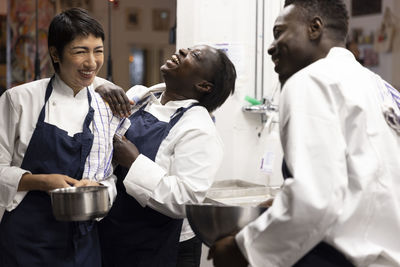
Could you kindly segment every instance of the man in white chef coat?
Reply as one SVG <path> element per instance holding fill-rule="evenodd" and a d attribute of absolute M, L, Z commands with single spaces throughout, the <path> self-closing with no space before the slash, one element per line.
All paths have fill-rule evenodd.
<path fill-rule="evenodd" d="M 256 220 L 241 230 L 238 234 L 221 239 L 211 249 L 209 258 L 213 258 L 215 266 L 302 266 L 400 266 L 400 243 L 398 239 L 400 228 L 400 99 L 399 92 L 377 75 L 360 65 L 351 52 L 344 48 L 348 29 L 348 15 L 343 0 L 287 0 L 283 10 L 276 20 L 273 30 L 274 39 L 268 51 L 272 58 L 282 86 L 280 105 L 280 132 L 284 153 L 287 178 L 281 191 L 276 197 L 271 207 Z"/>

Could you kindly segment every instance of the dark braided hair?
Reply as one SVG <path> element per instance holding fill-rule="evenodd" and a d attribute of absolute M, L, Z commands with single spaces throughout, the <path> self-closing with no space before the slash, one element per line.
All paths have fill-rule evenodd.
<path fill-rule="evenodd" d="M 217 49 L 217 51 L 219 58 L 219 63 L 217 67 L 213 78 L 211 82 L 214 84 L 214 88 L 210 93 L 206 94 L 200 99 L 199 104 L 204 107 L 210 112 L 212 112 L 223 104 L 229 96 L 229 95 L 234 93 L 236 77 L 236 71 L 234 66 L 223 50 Z"/>

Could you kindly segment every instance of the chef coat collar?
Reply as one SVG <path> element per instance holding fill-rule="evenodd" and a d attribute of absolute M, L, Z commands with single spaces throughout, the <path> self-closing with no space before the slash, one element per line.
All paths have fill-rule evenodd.
<path fill-rule="evenodd" d="M 80 90 L 74 97 L 74 92 L 72 88 L 67 85 L 61 78 L 58 74 L 55 74 L 55 77 L 53 81 L 53 90 L 65 96 L 72 97 L 73 97 L 76 99 L 86 99 L 87 97 L 87 90 Z"/>
<path fill-rule="evenodd" d="M 193 99 L 183 99 L 185 100 L 180 100 L 168 101 L 164 106 L 180 108 L 181 107 L 187 107 L 191 105 L 192 104 L 197 103 L 200 101 Z M 159 105 L 161 105 L 161 101 L 163 97 L 165 92 L 161 92 L 163 93 L 157 98 L 153 93 L 151 94 L 154 98 L 155 99 L 153 103 L 155 103 Z"/>

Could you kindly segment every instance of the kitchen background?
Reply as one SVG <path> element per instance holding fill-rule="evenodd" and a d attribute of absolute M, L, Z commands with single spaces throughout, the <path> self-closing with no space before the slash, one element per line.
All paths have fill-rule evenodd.
<path fill-rule="evenodd" d="M 266 52 L 272 40 L 272 25 L 283 4 L 283 0 L 127 0 L 37 0 L 39 15 L 36 25 L 36 1 L 28 0 L 0 0 L 0 94 L 7 88 L 32 80 L 36 77 L 48 77 L 52 71 L 47 53 L 47 28 L 50 20 L 58 11 L 71 6 L 79 6 L 87 8 L 103 25 L 106 33 L 105 50 L 105 63 L 100 73 L 101 77 L 112 79 L 115 83 L 126 89 L 135 84 L 151 85 L 162 81 L 159 72 L 159 67 L 175 52 L 176 48 L 188 47 L 202 43 L 213 45 L 226 51 L 236 66 L 238 74 L 236 92 L 221 108 L 214 113 L 217 127 L 225 144 L 225 158 L 216 178 L 217 182 L 228 181 L 239 181 L 258 186 L 279 186 L 282 181 L 280 170 L 282 153 L 279 142 L 277 113 L 279 86 L 270 58 Z M 400 89 L 400 37 L 399 26 L 400 0 L 345 0 L 351 15 L 349 40 L 360 53 L 360 60 L 367 67 L 378 73 L 396 87 Z M 250 97 L 265 104 L 260 106 L 252 106 L 246 97 Z M 212 266 L 205 259 L 201 266 Z M 35 70 L 35 64 L 40 65 L 40 69 Z"/>

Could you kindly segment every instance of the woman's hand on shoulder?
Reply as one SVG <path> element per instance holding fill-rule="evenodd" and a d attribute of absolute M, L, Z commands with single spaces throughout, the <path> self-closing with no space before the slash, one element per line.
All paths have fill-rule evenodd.
<path fill-rule="evenodd" d="M 131 100 L 129 100 L 125 93 L 125 91 L 120 87 L 111 83 L 105 83 L 95 88 L 95 91 L 100 94 L 101 97 L 108 103 L 110 108 L 115 116 L 125 117 L 129 117 L 131 113 L 131 106 L 135 103 Z"/>

